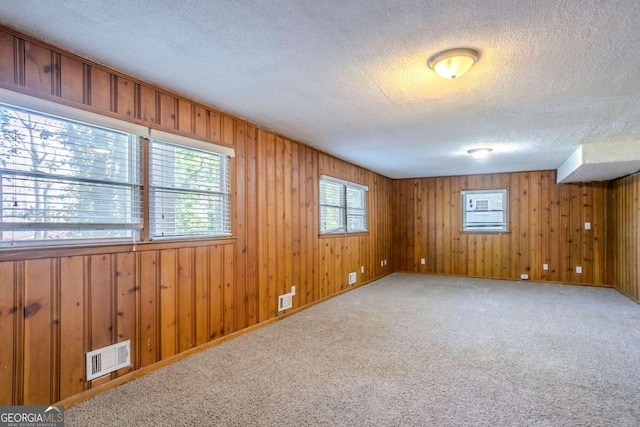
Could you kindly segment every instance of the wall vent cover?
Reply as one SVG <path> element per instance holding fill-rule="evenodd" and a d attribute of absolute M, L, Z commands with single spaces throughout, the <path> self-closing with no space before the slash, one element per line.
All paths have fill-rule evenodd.
<path fill-rule="evenodd" d="M 349 285 L 355 284 L 357 280 L 357 277 L 356 272 L 351 272 L 348 277 Z"/>
<path fill-rule="evenodd" d="M 86 366 L 87 376 L 86 380 L 90 381 L 94 379 L 131 365 L 130 356 L 130 340 L 129 340 L 86 353 Z"/>
<path fill-rule="evenodd" d="M 279 296 L 279 304 L 278 311 L 282 311 L 288 309 L 292 307 L 292 299 L 293 295 L 290 293 Z"/>

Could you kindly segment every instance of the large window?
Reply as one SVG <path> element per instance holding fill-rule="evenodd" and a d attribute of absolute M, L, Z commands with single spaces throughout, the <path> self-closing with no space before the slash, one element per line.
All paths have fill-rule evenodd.
<path fill-rule="evenodd" d="M 31 247 L 77 243 L 106 243 L 167 238 L 226 237 L 231 235 L 231 199 L 229 165 L 234 149 L 165 132 L 9 91 L 0 88 L 0 249 L 14 246 Z"/>
<path fill-rule="evenodd" d="M 0 247 L 22 243 L 62 240 L 119 239 L 133 239 L 142 227 L 140 196 L 140 154 L 138 138 L 132 134 L 0 103 Z"/>
<path fill-rule="evenodd" d="M 366 198 L 367 187 L 359 184 L 353 183 L 327 176 L 322 176 L 320 180 L 319 190 L 320 194 L 320 234 L 367 232 Z"/>
<path fill-rule="evenodd" d="M 490 232 L 500 232 L 507 231 L 508 215 L 507 216 L 508 206 L 507 189 L 493 189 L 491 190 L 468 190 L 462 191 L 463 225 L 463 231 Z"/>
<path fill-rule="evenodd" d="M 213 152 L 168 143 L 152 139 L 149 144 L 150 196 L 150 232 L 152 238 L 187 236 L 231 236 L 230 204 L 229 161 L 227 156 Z"/>

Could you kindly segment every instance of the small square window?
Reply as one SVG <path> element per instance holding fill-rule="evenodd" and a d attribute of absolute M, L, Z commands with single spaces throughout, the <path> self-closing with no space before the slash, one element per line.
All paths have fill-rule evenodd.
<path fill-rule="evenodd" d="M 482 232 L 502 232 L 507 231 L 508 206 L 507 189 L 492 189 L 490 190 L 466 190 L 462 191 L 463 223 L 463 231 Z"/>
<path fill-rule="evenodd" d="M 333 177 L 323 176 L 320 180 L 319 188 L 320 198 L 320 234 L 327 234 L 346 233 L 367 232 L 366 197 L 367 187 L 362 185 L 341 180 Z"/>

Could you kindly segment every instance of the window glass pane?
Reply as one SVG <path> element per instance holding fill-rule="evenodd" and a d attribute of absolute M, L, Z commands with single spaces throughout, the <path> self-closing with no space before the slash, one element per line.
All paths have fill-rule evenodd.
<path fill-rule="evenodd" d="M 230 194 L 228 157 L 217 153 L 151 140 L 150 145 L 150 202 L 151 236 L 155 238 L 189 236 L 231 236 Z"/>
<path fill-rule="evenodd" d="M 364 209 L 364 199 L 365 191 L 362 189 L 347 186 L 346 190 L 347 192 L 347 207 L 350 208 Z"/>
<path fill-rule="evenodd" d="M 0 227 L 1 243 L 8 244 L 25 241 L 69 239 L 122 238 L 133 236 L 136 229 L 141 229 L 140 186 L 140 155 L 138 138 L 130 134 L 6 105 L 0 103 Z"/>
<path fill-rule="evenodd" d="M 327 206 L 321 206 L 321 232 L 329 233 L 334 232 L 345 231 L 344 214 L 345 210 L 343 208 L 339 208 Z"/>
<path fill-rule="evenodd" d="M 359 232 L 366 231 L 366 190 L 358 186 L 352 186 L 347 183 L 343 183 L 338 180 L 324 179 L 320 179 L 320 230 L 322 234 L 337 233 Z"/>
<path fill-rule="evenodd" d="M 344 185 L 335 182 L 324 180 L 320 180 L 320 201 L 321 205 L 328 205 L 333 206 L 344 207 L 344 198 L 343 193 L 344 189 Z"/>
<path fill-rule="evenodd" d="M 366 231 L 366 216 L 364 212 L 360 213 L 359 212 L 349 211 L 347 216 L 348 220 L 348 231 Z"/>

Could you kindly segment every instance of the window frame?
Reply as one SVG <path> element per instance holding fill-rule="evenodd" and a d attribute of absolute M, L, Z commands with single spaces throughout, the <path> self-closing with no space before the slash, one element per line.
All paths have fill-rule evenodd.
<path fill-rule="evenodd" d="M 216 239 L 232 237 L 232 222 L 233 214 L 231 210 L 231 195 L 230 156 L 208 148 L 203 150 L 201 145 L 195 146 L 161 140 L 156 137 L 162 133 L 152 131 L 152 137 L 147 140 L 148 157 L 146 178 L 148 183 L 148 196 L 146 200 L 146 209 L 148 209 L 148 240 L 153 241 L 160 241 L 190 239 Z M 218 234 L 206 233 L 197 233 L 191 234 L 184 232 L 179 234 L 161 235 L 153 232 L 158 223 L 157 219 L 153 217 L 157 192 L 171 193 L 194 196 L 203 196 L 207 195 L 212 197 L 219 196 L 226 199 L 220 213 L 223 217 L 223 232 Z M 219 191 L 196 189 L 190 189 L 185 187 L 154 185 L 152 178 L 153 144 L 168 145 L 184 150 L 189 150 L 194 153 L 201 152 L 219 156 L 220 162 L 220 181 L 219 185 L 223 191 Z M 164 133 L 165 139 L 173 139 Z"/>
<path fill-rule="evenodd" d="M 509 193 L 508 188 L 493 188 L 491 189 L 469 189 L 461 191 L 461 216 L 462 232 L 469 233 L 480 233 L 484 234 L 491 233 L 509 233 Z M 486 228 L 480 225 L 474 227 L 468 225 L 468 213 L 473 211 L 467 210 L 467 195 L 481 195 L 483 194 L 490 195 L 501 194 L 501 202 L 503 205 L 503 209 L 499 210 L 495 209 L 491 210 L 483 210 L 480 212 L 503 212 L 503 221 L 500 221 L 498 227 L 498 221 L 491 222 Z M 488 203 L 486 207 L 490 207 Z"/>
<path fill-rule="evenodd" d="M 318 196 L 319 206 L 319 232 L 320 236 L 345 235 L 368 233 L 368 206 L 367 199 L 368 187 L 362 184 L 351 182 L 327 175 L 321 175 L 319 181 L 319 192 Z M 322 187 L 325 182 L 329 185 L 339 186 L 340 190 L 340 205 L 323 203 Z M 332 228 L 329 232 L 323 223 L 326 217 L 323 213 L 323 208 L 328 208 L 337 209 L 341 212 L 340 219 L 340 228 Z M 348 190 L 354 190 L 360 192 L 361 196 L 362 207 L 349 206 Z M 349 217 L 361 218 L 365 228 L 350 229 Z"/>
<path fill-rule="evenodd" d="M 90 216 L 86 222 L 74 217 L 75 221 L 59 222 L 55 221 L 67 207 L 52 208 L 45 206 L 59 196 L 53 196 L 42 201 L 45 205 L 44 213 L 37 217 L 46 221 L 14 222 L 0 220 L 0 228 L 3 232 L 38 231 L 52 232 L 59 231 L 92 231 L 103 232 L 107 230 L 128 232 L 129 236 L 82 236 L 66 238 L 36 238 L 27 240 L 8 238 L 0 240 L 0 250 L 44 248 L 93 244 L 115 244 L 140 241 L 143 226 L 142 193 L 143 178 L 142 151 L 139 136 L 131 130 L 138 131 L 143 128 L 133 125 L 123 124 L 119 121 L 83 111 L 22 95 L 7 96 L 7 90 L 1 90 L 0 95 L 0 102 L 7 110 L 21 114 L 32 114 L 43 124 L 48 121 L 63 123 L 74 126 L 79 126 L 90 135 L 92 131 L 101 130 L 123 136 L 116 148 L 125 149 L 125 155 L 118 159 L 123 162 L 118 168 L 124 167 L 127 180 L 117 179 L 111 180 L 94 176 L 83 177 L 72 174 L 60 174 L 73 170 L 73 163 L 69 163 L 65 169 L 46 172 L 41 170 L 21 170 L 15 166 L 0 171 L 0 175 L 8 175 L 26 182 L 41 182 L 54 187 L 54 191 L 72 191 L 72 197 L 81 197 L 93 193 L 93 189 L 108 188 L 119 190 L 125 198 L 124 222 L 112 221 L 92 222 Z M 98 149 L 86 148 L 82 149 L 68 148 L 67 156 L 85 155 L 89 149 L 95 153 L 89 153 L 88 158 L 94 159 Z M 55 190 L 56 182 L 77 187 L 73 191 L 62 187 Z M 25 202 L 33 197 L 27 193 L 24 197 Z M 42 150 L 47 145 L 39 138 Z M 93 140 L 87 138 L 80 141 L 87 143 Z M 19 157 L 8 157 L 15 162 Z M 0 217 L 4 208 L 0 205 Z M 50 130 L 44 126 L 43 131 Z M 77 202 L 68 206 L 76 206 Z"/>
<path fill-rule="evenodd" d="M 225 240 L 234 238 L 233 185 L 233 163 L 230 158 L 236 155 L 233 147 L 222 145 L 188 136 L 162 131 L 117 118 L 41 98 L 6 89 L 0 87 L 0 102 L 19 109 L 26 109 L 49 116 L 56 116 L 63 120 L 85 123 L 90 126 L 106 128 L 113 131 L 128 133 L 135 140 L 139 170 L 139 177 L 136 194 L 138 198 L 140 218 L 132 237 L 103 237 L 76 239 L 61 239 L 16 241 L 11 245 L 8 240 L 0 241 L 0 253 L 22 250 L 34 251 L 43 250 L 63 250 L 67 248 L 99 247 L 132 245 L 134 251 L 137 244 L 157 244 L 181 241 L 212 240 Z M 221 235 L 186 235 L 152 240 L 150 234 L 150 215 L 149 184 L 150 180 L 148 138 L 156 139 L 174 144 L 217 153 L 227 157 L 226 161 L 228 185 L 229 234 Z"/>

